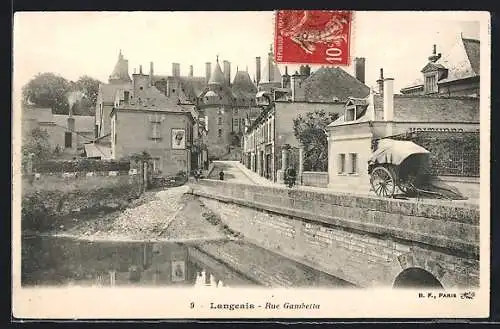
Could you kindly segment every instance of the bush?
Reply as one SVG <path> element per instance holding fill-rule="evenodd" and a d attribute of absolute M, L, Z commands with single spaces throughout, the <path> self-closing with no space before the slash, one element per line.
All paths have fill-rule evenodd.
<path fill-rule="evenodd" d="M 87 172 L 110 171 L 126 171 L 130 170 L 130 161 L 96 160 L 84 158 L 84 159 L 60 161 L 61 160 L 51 160 L 35 163 L 33 165 L 34 172 L 43 173 L 66 172 Z"/>
<path fill-rule="evenodd" d="M 22 230 L 30 230 L 39 231 L 45 229 L 48 225 L 48 221 L 50 214 L 49 210 L 45 207 L 43 199 L 39 193 L 35 193 L 24 198 L 23 197 L 21 215 L 22 221 Z"/>

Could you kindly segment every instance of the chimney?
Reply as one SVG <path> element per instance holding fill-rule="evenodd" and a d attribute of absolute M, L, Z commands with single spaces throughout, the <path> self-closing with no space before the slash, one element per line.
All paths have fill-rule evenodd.
<path fill-rule="evenodd" d="M 428 60 L 431 62 L 435 62 L 441 58 L 441 53 L 437 54 L 436 46 L 434 43 L 433 48 L 432 55 L 428 57 Z"/>
<path fill-rule="evenodd" d="M 382 95 L 384 91 L 384 83 L 383 68 L 381 68 L 380 71 L 380 76 L 378 80 L 376 81 L 378 86 L 378 93 Z"/>
<path fill-rule="evenodd" d="M 271 47 L 269 54 L 268 52 L 268 64 L 267 62 L 268 69 L 268 73 L 269 81 L 265 81 L 268 82 L 274 81 L 274 76 L 273 63 L 273 59 L 272 44 Z"/>
<path fill-rule="evenodd" d="M 180 75 L 180 64 L 178 63 L 172 63 L 172 76 L 177 77 L 181 76 Z"/>
<path fill-rule="evenodd" d="M 139 74 L 143 75 L 141 74 L 143 74 L 142 68 L 142 65 L 140 65 L 139 70 Z"/>
<path fill-rule="evenodd" d="M 193 65 L 190 65 L 189 68 L 189 77 L 193 77 Z"/>
<path fill-rule="evenodd" d="M 354 60 L 354 71 L 356 79 L 363 83 L 365 83 L 365 58 L 361 57 L 356 57 Z"/>
<path fill-rule="evenodd" d="M 70 112 L 69 116 L 67 120 L 67 129 L 71 132 L 73 132 L 75 129 L 75 120 L 73 116 L 72 115 L 72 110 L 70 110 Z"/>
<path fill-rule="evenodd" d="M 285 67 L 285 73 L 282 77 L 282 88 L 288 88 L 290 85 L 290 76 L 288 74 L 288 70 L 286 65 Z"/>
<path fill-rule="evenodd" d="M 211 73 L 211 64 L 210 62 L 206 62 L 205 64 L 206 72 L 206 83 L 208 83 L 210 79 Z"/>
<path fill-rule="evenodd" d="M 224 78 L 225 83 L 229 86 L 230 85 L 231 75 L 231 71 L 230 62 L 226 60 L 223 61 L 223 65 L 224 71 L 223 70 Z"/>
<path fill-rule="evenodd" d="M 311 72 L 311 67 L 307 64 L 306 66 L 305 64 L 305 68 L 304 66 L 306 76 L 310 76 Z"/>
<path fill-rule="evenodd" d="M 394 79 L 392 78 L 385 78 L 383 81 L 383 105 L 384 117 L 384 121 L 392 121 L 394 116 Z"/>
<path fill-rule="evenodd" d="M 152 86 L 153 86 L 153 80 L 154 70 L 154 66 L 153 62 L 150 62 L 150 66 L 149 79 L 149 85 Z"/>
<path fill-rule="evenodd" d="M 255 76 L 257 86 L 260 82 L 261 76 L 261 59 L 260 57 L 256 57 L 256 74 Z"/>

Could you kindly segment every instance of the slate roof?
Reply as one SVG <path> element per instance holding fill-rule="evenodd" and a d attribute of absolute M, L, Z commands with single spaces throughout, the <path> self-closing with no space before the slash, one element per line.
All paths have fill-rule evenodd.
<path fill-rule="evenodd" d="M 218 61 L 216 61 L 216 65 L 215 65 L 209 81 L 208 84 L 224 84 L 225 82 L 224 76 L 222 70 Z"/>
<path fill-rule="evenodd" d="M 479 76 L 480 72 L 479 68 L 480 66 L 480 52 L 479 54 L 480 42 L 477 40 L 460 38 L 462 39 L 451 49 L 449 53 L 442 57 L 438 62 L 448 69 L 448 76 L 444 79 L 439 81 L 438 83 L 442 83 L 462 79 Z"/>
<path fill-rule="evenodd" d="M 331 102 L 335 99 L 337 99 L 341 102 L 345 102 L 349 97 L 362 98 L 367 97 L 370 91 L 369 87 L 364 84 L 352 76 L 342 69 L 337 67 L 334 68 L 324 67 L 317 70 L 304 80 L 303 84 L 305 91 L 305 100 L 308 102 Z"/>
<path fill-rule="evenodd" d="M 231 87 L 232 92 L 233 96 L 238 104 L 242 104 L 246 105 L 251 104 L 255 101 L 256 94 L 257 92 L 257 88 L 246 71 L 237 71 Z"/>
<path fill-rule="evenodd" d="M 177 103 L 180 101 L 172 97 L 168 97 L 161 92 L 156 87 L 152 86 L 138 92 L 133 95 L 134 96 L 128 103 L 124 103 L 120 104 L 119 109 L 125 109 L 148 110 L 154 111 L 177 112 L 190 112 L 189 110 Z"/>
<path fill-rule="evenodd" d="M 24 109 L 23 114 L 23 119 L 27 120 L 31 119 L 32 120 L 36 120 L 39 122 L 52 122 L 53 120 L 52 108 L 40 108 L 28 106 L 24 106 L 23 109 Z"/>
<path fill-rule="evenodd" d="M 185 93 L 188 98 L 196 98 L 200 96 L 200 94 L 204 91 L 205 85 L 205 77 L 180 77 L 180 80 Z"/>
<path fill-rule="evenodd" d="M 132 81 L 128 73 L 128 60 L 124 59 L 124 58 L 121 52 L 121 50 L 118 57 L 118 59 L 112 72 L 110 76 L 109 75 L 109 80 L 116 80 L 119 82 L 124 82 L 124 83 Z"/>
<path fill-rule="evenodd" d="M 274 61 L 271 61 L 271 69 L 269 69 L 269 64 L 267 61 L 264 67 L 261 75 L 261 79 L 260 83 L 278 82 L 281 83 L 281 78 L 282 76 L 278 66 L 277 65 Z M 271 72 L 272 76 L 269 76 Z"/>
<path fill-rule="evenodd" d="M 116 92 L 121 89 L 125 88 L 125 86 L 124 85 L 112 84 L 100 84 L 99 87 L 99 93 L 101 94 L 102 100 L 105 103 L 114 103 Z"/>
<path fill-rule="evenodd" d="M 454 45 L 450 48 L 448 52 L 441 57 L 436 63 L 433 63 L 436 67 L 448 69 L 448 76 L 438 82 L 438 84 L 479 76 L 480 72 L 480 41 L 478 40 L 460 37 Z M 417 87 L 423 85 L 423 77 L 419 77 L 418 79 L 404 87 L 403 90 L 405 89 Z M 430 64 L 426 64 L 427 67 Z"/>
<path fill-rule="evenodd" d="M 89 116 L 73 115 L 73 117 L 75 121 L 75 131 L 78 132 L 93 132 L 94 130 L 95 119 L 94 116 Z M 54 114 L 53 117 L 53 122 L 58 126 L 63 127 L 67 127 L 67 120 L 69 116 L 67 115 L 62 115 Z"/>

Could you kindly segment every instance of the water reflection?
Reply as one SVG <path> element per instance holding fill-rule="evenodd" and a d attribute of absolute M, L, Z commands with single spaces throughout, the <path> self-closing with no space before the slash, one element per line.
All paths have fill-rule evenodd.
<path fill-rule="evenodd" d="M 22 285 L 51 285 L 106 286 L 145 286 L 149 285 L 166 286 L 222 287 L 227 286 L 253 284 L 222 264 L 198 251 L 194 247 L 175 243 L 107 242 L 83 241 L 65 238 L 43 237 L 30 237 L 22 240 Z"/>

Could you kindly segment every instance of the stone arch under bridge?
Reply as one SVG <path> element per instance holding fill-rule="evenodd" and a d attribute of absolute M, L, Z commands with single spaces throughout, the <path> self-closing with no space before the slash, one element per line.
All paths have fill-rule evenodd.
<path fill-rule="evenodd" d="M 395 279 L 393 284 L 393 288 L 423 288 L 442 289 L 444 288 L 440 281 L 431 273 L 421 268 L 417 267 L 411 267 L 402 271 Z"/>

